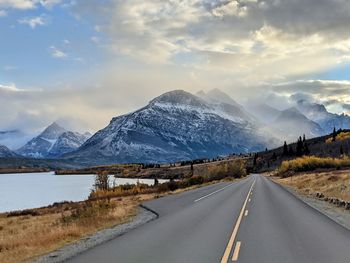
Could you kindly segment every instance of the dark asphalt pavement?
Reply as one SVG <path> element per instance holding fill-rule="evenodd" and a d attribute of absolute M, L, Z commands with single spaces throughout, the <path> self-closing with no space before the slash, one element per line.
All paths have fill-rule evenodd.
<path fill-rule="evenodd" d="M 131 231 L 126 234 L 77 256 L 68 261 L 77 263 L 98 262 L 136 263 L 143 262 L 150 263 L 197 262 L 201 263 L 232 262 L 286 263 L 290 262 L 307 263 L 350 263 L 350 232 L 327 217 L 312 208 L 278 185 L 260 175 L 253 175 L 236 183 L 221 183 L 170 196 L 147 202 L 143 205 L 159 213 L 159 218 L 138 228 Z"/>

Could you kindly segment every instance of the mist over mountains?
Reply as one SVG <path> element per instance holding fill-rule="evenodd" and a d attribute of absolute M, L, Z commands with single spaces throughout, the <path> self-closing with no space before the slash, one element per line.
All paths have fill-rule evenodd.
<path fill-rule="evenodd" d="M 298 100 L 289 108 L 282 110 L 277 109 L 267 104 L 243 106 L 219 89 L 213 89 L 208 92 L 200 91 L 194 95 L 182 90 L 177 90 L 165 93 L 155 98 L 144 107 L 131 113 L 113 118 L 107 127 L 103 128 L 93 135 L 87 133 L 83 134 L 67 130 L 56 123 L 52 123 L 40 134 L 30 140 L 15 152 L 2 147 L 2 155 L 9 157 L 13 154 L 33 158 L 59 158 L 78 163 L 87 164 L 132 163 L 142 163 L 146 162 L 159 163 L 204 158 L 211 158 L 223 155 L 253 152 L 281 145 L 284 140 L 291 142 L 304 133 L 307 138 L 317 137 L 331 132 L 334 128 L 350 128 L 350 117 L 346 115 L 339 115 L 328 112 L 324 105 L 310 102 L 306 100 Z"/>

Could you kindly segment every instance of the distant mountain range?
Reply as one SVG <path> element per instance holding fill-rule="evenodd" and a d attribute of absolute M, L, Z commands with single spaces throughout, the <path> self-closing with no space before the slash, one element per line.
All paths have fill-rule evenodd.
<path fill-rule="evenodd" d="M 5 158 L 14 157 L 18 156 L 18 155 L 5 146 L 4 145 L 0 145 L 0 158 Z"/>
<path fill-rule="evenodd" d="M 62 155 L 75 150 L 79 148 L 92 134 L 85 133 L 87 134 L 82 134 L 75 132 L 68 131 L 60 126 L 54 122 L 49 126 L 40 134 L 31 140 L 23 146 L 16 151 L 16 153 L 22 156 L 35 158 L 39 158 L 58 157 Z"/>
<path fill-rule="evenodd" d="M 5 147 L 1 148 L 2 155 L 8 157 L 12 154 L 33 158 L 60 158 L 66 161 L 87 165 L 96 164 L 125 163 L 159 163 L 202 158 L 208 158 L 235 153 L 248 153 L 274 147 L 281 144 L 284 140 L 291 142 L 303 134 L 308 138 L 320 136 L 332 132 L 332 127 L 350 129 L 350 116 L 329 113 L 323 105 L 309 102 L 303 100 L 296 102 L 295 106 L 284 110 L 279 110 L 266 104 L 251 106 L 247 109 L 220 90 L 215 89 L 208 92 L 200 91 L 196 95 L 180 90 L 168 92 L 150 101 L 148 105 L 131 113 L 113 118 L 107 126 L 93 135 L 68 131 L 56 123 L 51 124 L 40 134 L 26 143 L 15 152 Z M 5 135 L 0 133 L 0 144 Z M 6 133 L 7 138 L 12 133 Z"/>
<path fill-rule="evenodd" d="M 93 161 L 113 163 L 148 162 L 169 162 L 201 158 L 208 158 L 235 153 L 244 153 L 261 150 L 269 144 L 268 140 L 258 132 L 258 128 L 252 121 L 252 117 L 238 104 L 228 96 L 214 90 L 209 94 L 201 93 L 200 97 L 181 90 L 176 90 L 162 95 L 151 101 L 147 106 L 129 114 L 113 118 L 109 125 L 95 134 L 76 151 L 64 156 L 65 158 L 84 163 Z"/>

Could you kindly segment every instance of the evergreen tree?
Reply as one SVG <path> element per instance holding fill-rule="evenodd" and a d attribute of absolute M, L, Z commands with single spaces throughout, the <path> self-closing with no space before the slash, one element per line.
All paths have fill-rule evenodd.
<path fill-rule="evenodd" d="M 271 159 L 274 160 L 278 159 L 277 158 L 277 156 L 275 152 L 273 152 Z M 288 152 L 287 151 L 287 153 L 288 153 Z"/>
<path fill-rule="evenodd" d="M 309 155 L 310 153 L 310 151 L 308 147 L 308 145 L 305 141 L 304 146 L 304 153 L 305 155 Z"/>
<path fill-rule="evenodd" d="M 344 155 L 343 145 L 340 145 L 340 155 Z"/>
<path fill-rule="evenodd" d="M 257 160 L 258 156 L 257 152 L 255 155 L 254 153 L 253 165 L 256 166 L 257 164 Z"/>
<path fill-rule="evenodd" d="M 303 144 L 301 136 L 300 136 L 297 142 L 297 146 L 296 151 L 297 156 L 301 156 L 303 153 Z"/>
<path fill-rule="evenodd" d="M 294 155 L 294 151 L 292 145 L 289 146 L 288 155 L 293 156 Z"/>
<path fill-rule="evenodd" d="M 284 141 L 283 151 L 283 155 L 286 156 L 288 155 L 288 147 L 286 141 Z"/>
<path fill-rule="evenodd" d="M 334 126 L 332 137 L 332 141 L 335 142 L 336 141 L 337 131 L 336 133 L 336 129 Z"/>
<path fill-rule="evenodd" d="M 306 139 L 305 134 L 303 134 L 303 142 L 305 145 Z"/>

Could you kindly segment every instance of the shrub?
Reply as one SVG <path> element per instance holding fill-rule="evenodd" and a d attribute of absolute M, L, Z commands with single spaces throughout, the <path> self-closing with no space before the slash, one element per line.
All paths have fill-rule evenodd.
<path fill-rule="evenodd" d="M 94 183 L 95 190 L 108 190 L 109 188 L 109 176 L 107 171 L 102 171 L 97 174 L 95 178 L 95 185 Z"/>
<path fill-rule="evenodd" d="M 283 161 L 278 171 L 283 177 L 283 173 L 290 172 L 294 172 L 311 171 L 316 169 L 325 168 L 337 168 L 346 167 L 350 166 L 350 158 L 346 156 L 343 158 L 329 158 L 331 157 L 324 158 L 313 156 L 305 156 L 303 157 L 297 158 L 293 160 L 285 161 Z"/>
<path fill-rule="evenodd" d="M 326 143 L 332 143 L 334 141 L 341 141 L 348 139 L 350 139 L 350 132 L 341 132 L 335 136 L 335 140 L 333 138 L 333 137 L 328 138 L 326 141 Z"/>

